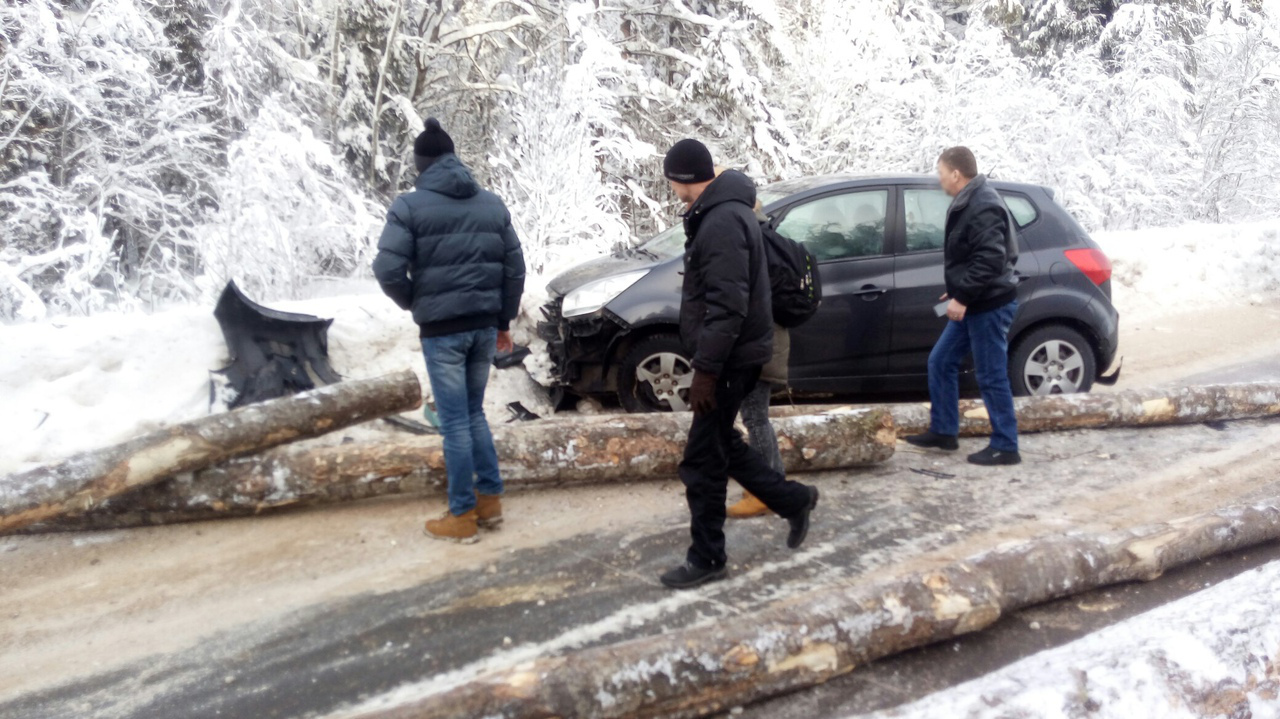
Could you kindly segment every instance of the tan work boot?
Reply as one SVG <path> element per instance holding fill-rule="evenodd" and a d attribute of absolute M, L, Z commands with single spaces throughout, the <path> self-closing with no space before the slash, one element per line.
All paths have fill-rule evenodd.
<path fill-rule="evenodd" d="M 477 513 L 474 509 L 462 515 L 456 516 L 447 511 L 438 519 L 426 521 L 424 532 L 428 537 L 464 544 L 476 543 L 479 539 L 477 526 L 478 518 Z"/>
<path fill-rule="evenodd" d="M 503 522 L 501 499 L 500 495 L 488 495 L 478 494 L 476 510 L 478 518 L 478 526 L 485 529 L 497 529 Z"/>
<path fill-rule="evenodd" d="M 763 516 L 772 512 L 763 502 L 749 492 L 744 491 L 742 500 L 728 507 L 726 515 L 730 518 L 739 519 Z"/>

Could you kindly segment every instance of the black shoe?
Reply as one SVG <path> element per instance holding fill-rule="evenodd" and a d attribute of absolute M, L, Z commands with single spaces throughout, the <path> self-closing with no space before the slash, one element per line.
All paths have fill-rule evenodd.
<path fill-rule="evenodd" d="M 660 579 L 663 585 L 669 588 L 678 589 L 687 589 L 696 587 L 709 582 L 724 579 L 727 575 L 727 569 L 723 567 L 716 569 L 703 569 L 687 563 L 663 574 Z"/>
<path fill-rule="evenodd" d="M 936 434 L 931 431 L 927 431 L 921 434 L 907 436 L 903 438 L 907 443 L 917 447 L 939 449 L 947 451 L 954 451 L 959 449 L 958 437 L 954 436 Z"/>
<path fill-rule="evenodd" d="M 1022 460 L 1019 452 L 1010 452 L 1000 451 L 989 447 L 977 453 L 968 456 L 968 461 L 973 464 L 984 466 L 1008 466 L 1020 464 Z"/>
<path fill-rule="evenodd" d="M 788 519 L 790 526 L 790 531 L 787 541 L 787 547 L 793 550 L 799 548 L 805 540 L 809 529 L 811 512 L 816 508 L 819 498 L 819 492 L 816 487 L 805 486 L 810 495 L 810 501 L 807 507 L 799 514 Z"/>

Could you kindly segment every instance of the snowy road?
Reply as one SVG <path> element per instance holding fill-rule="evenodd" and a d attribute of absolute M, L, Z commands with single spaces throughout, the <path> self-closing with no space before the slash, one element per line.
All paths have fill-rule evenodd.
<path fill-rule="evenodd" d="M 983 473 L 949 456 L 902 451 L 890 464 L 874 471 L 817 477 L 825 495 L 808 545 L 796 554 L 783 549 L 784 524 L 776 519 L 734 524 L 730 532 L 733 578 L 698 592 L 671 595 L 654 578 L 683 552 L 686 514 L 675 482 L 511 496 L 507 528 L 471 548 L 429 543 L 417 533 L 425 507 L 417 500 L 386 501 L 236 521 L 73 536 L 18 537 L 0 540 L 0 559 L 23 581 L 0 588 L 6 615 L 0 629 L 0 717 L 309 716 L 428 678 L 426 690 L 489 667 L 504 666 L 543 654 L 738 617 L 811 588 L 835 582 L 859 582 L 940 562 L 1009 540 L 1079 528 L 1127 526 L 1280 495 L 1280 422 L 1243 422 L 1220 431 L 1200 426 L 1147 431 L 1079 432 L 1028 438 L 1026 465 Z M 938 480 L 913 469 L 955 474 Z"/>

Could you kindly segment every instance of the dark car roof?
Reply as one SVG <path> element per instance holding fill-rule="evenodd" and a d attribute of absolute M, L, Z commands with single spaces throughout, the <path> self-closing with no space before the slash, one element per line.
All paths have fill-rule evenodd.
<path fill-rule="evenodd" d="M 866 174 L 839 173 L 825 175 L 809 176 L 781 181 L 760 187 L 761 191 L 784 197 L 815 191 L 884 184 L 937 184 L 937 177 L 932 175 L 915 174 L 870 173 Z M 1011 182 L 992 179 L 993 184 L 1000 189 L 1023 191 L 1034 189 L 1040 189 L 1052 197 L 1053 193 L 1050 189 L 1034 184 Z"/>

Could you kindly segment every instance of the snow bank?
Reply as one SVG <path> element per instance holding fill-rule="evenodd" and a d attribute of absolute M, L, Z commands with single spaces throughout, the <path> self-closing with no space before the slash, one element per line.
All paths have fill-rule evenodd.
<path fill-rule="evenodd" d="M 1128 719 L 1151 717 L 1169 719 L 1229 716 L 1278 717 L 1276 649 L 1280 647 L 1280 624 L 1273 620 L 1280 611 L 1280 562 L 1273 562 L 1208 589 L 1120 623 L 1066 645 L 1047 650 L 978 679 L 894 709 L 865 716 L 869 719 L 953 717 L 957 719 L 994 719 L 1006 717 Z"/>
<path fill-rule="evenodd" d="M 1114 263 L 1113 299 L 1125 323 L 1142 322 L 1179 312 L 1234 304 L 1274 302 L 1280 298 L 1280 221 L 1239 225 L 1188 225 L 1183 227 L 1097 233 L 1094 238 Z"/>
<path fill-rule="evenodd" d="M 0 397 L 4 398 L 0 421 L 0 476 L 74 453 L 123 441 L 145 432 L 226 409 L 223 402 L 210 396 L 211 373 L 229 362 L 223 337 L 210 307 L 186 307 L 157 313 L 101 314 L 87 318 L 63 318 L 36 324 L 0 325 Z M 348 379 L 369 378 L 408 368 L 416 371 L 428 397 L 430 392 L 415 324 L 408 315 L 384 297 L 372 281 L 343 285 L 343 295 L 308 300 L 266 303 L 273 308 L 336 319 L 329 331 L 330 360 L 334 369 Z M 544 393 L 522 369 L 492 370 L 486 404 L 491 423 L 509 419 L 505 404 L 516 400 L 540 415 L 551 411 Z M 516 340 L 524 342 L 530 334 L 517 325 Z M 370 424 L 360 432 L 380 429 L 382 425 Z"/>

